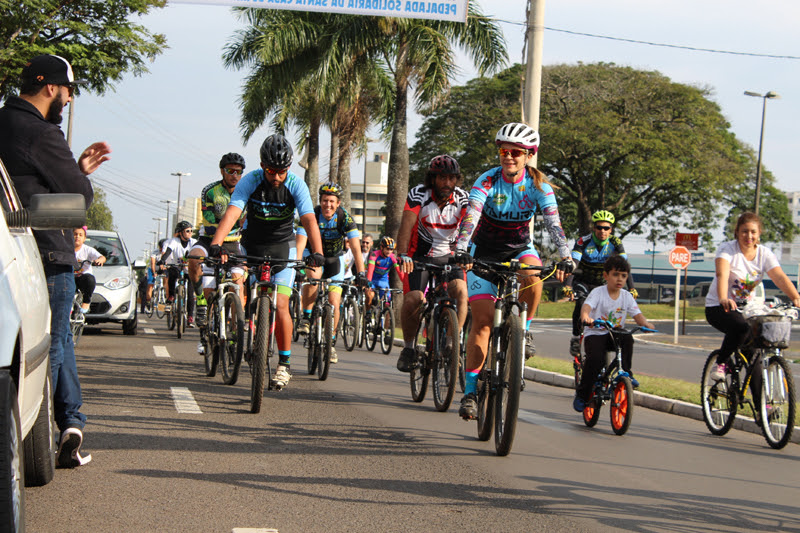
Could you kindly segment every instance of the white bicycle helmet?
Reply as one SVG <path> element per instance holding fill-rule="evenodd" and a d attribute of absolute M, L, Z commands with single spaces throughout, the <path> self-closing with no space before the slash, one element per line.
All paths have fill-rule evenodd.
<path fill-rule="evenodd" d="M 534 154 L 538 151 L 540 140 L 538 132 L 525 124 L 519 123 L 508 123 L 501 127 L 496 136 L 496 144 L 499 145 L 505 143 L 513 144 L 530 151 Z"/>

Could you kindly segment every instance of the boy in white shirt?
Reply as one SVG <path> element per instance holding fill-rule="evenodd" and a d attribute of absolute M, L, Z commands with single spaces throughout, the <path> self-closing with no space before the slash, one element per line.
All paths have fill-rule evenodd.
<path fill-rule="evenodd" d="M 608 330 L 591 326 L 596 318 L 610 322 L 615 327 L 624 328 L 626 318 L 629 313 L 637 325 L 653 329 L 653 325 L 644 317 L 632 295 L 625 288 L 630 271 L 630 265 L 622 256 L 616 255 L 611 257 L 605 262 L 603 276 L 607 285 L 597 287 L 590 292 L 581 309 L 581 320 L 585 325 L 583 342 L 586 355 L 580 384 L 576 391 L 573 408 L 582 413 L 589 398 L 593 384 L 602 369 L 606 352 L 612 348 Z M 635 388 L 639 386 L 631 371 L 633 347 L 633 338 L 629 335 L 619 336 L 622 344 L 622 368 L 628 373 Z"/>
<path fill-rule="evenodd" d="M 76 260 L 78 264 L 78 268 L 75 272 L 75 280 L 76 286 L 81 292 L 83 296 L 81 307 L 81 312 L 85 314 L 88 313 L 92 296 L 96 287 L 96 281 L 93 274 L 92 265 L 102 266 L 106 261 L 106 257 L 104 256 L 94 248 L 85 244 L 86 234 L 87 228 L 84 226 L 73 230 L 73 234 Z"/>

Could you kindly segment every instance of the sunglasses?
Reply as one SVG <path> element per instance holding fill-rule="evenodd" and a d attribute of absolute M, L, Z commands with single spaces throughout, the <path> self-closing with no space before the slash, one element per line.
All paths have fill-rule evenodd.
<path fill-rule="evenodd" d="M 243 171 L 242 169 L 224 168 L 224 172 L 229 175 L 242 175 Z"/>
<path fill-rule="evenodd" d="M 498 151 L 501 158 L 509 156 L 513 158 L 517 158 L 527 154 L 527 150 L 519 149 L 506 149 L 500 148 Z"/>
<path fill-rule="evenodd" d="M 282 169 L 266 168 L 264 169 L 265 173 L 272 175 L 284 174 L 289 170 L 287 169 Z"/>
<path fill-rule="evenodd" d="M 71 84 L 64 84 L 63 87 L 67 88 L 68 92 L 68 94 L 71 98 L 74 94 L 75 90 L 75 86 Z"/>
<path fill-rule="evenodd" d="M 605 231 L 611 231 L 612 227 L 610 226 L 597 226 L 596 224 L 595 228 L 596 230 Z"/>

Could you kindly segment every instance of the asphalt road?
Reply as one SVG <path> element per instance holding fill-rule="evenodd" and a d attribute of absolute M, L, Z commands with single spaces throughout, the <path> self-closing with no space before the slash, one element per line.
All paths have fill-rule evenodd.
<path fill-rule="evenodd" d="M 118 329 L 87 330 L 77 350 L 87 416 L 85 451 L 93 455 L 92 463 L 74 470 L 59 470 L 51 485 L 27 490 L 26 513 L 29 532 L 99 531 L 419 531 L 753 531 L 800 531 L 798 470 L 800 447 L 791 444 L 781 451 L 770 450 L 761 436 L 733 430 L 723 438 L 711 436 L 701 422 L 636 407 L 630 432 L 619 438 L 612 433 L 606 407 L 596 428 L 588 429 L 571 407 L 572 391 L 529 382 L 522 396 L 519 426 L 511 455 L 497 458 L 493 443 L 477 441 L 475 424 L 459 420 L 453 405 L 448 413 L 437 413 L 429 396 L 419 405 L 411 401 L 407 375 L 395 371 L 396 350 L 390 355 L 339 350 L 340 360 L 324 383 L 306 374 L 303 349 L 294 345 L 293 380 L 283 392 L 267 391 L 261 414 L 248 413 L 250 377 L 246 363 L 238 384 L 225 387 L 219 378 L 204 377 L 202 358 L 195 353 L 197 330 L 181 341 L 158 320 L 150 319 L 135 337 L 124 337 Z M 637 345 L 636 365 L 643 370 L 646 361 L 668 358 L 664 353 L 647 356 L 641 343 Z M 670 366 L 689 366 L 690 356 L 671 347 Z M 539 335 L 540 350 L 546 350 L 545 339 L 555 341 L 555 323 L 550 335 Z M 697 368 L 686 375 L 700 376 Z"/>

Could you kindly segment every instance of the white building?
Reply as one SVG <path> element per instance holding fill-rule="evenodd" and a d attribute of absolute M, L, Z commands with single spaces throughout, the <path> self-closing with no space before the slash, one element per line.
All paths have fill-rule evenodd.
<path fill-rule="evenodd" d="M 381 211 L 387 199 L 388 187 L 388 162 L 389 156 L 388 152 L 374 152 L 372 161 L 366 161 L 364 184 L 352 183 L 351 192 L 350 212 L 362 233 L 369 233 L 376 241 L 380 233 L 380 228 L 385 220 L 385 215 Z M 366 228 L 364 224 L 364 198 L 366 194 Z"/>
<path fill-rule="evenodd" d="M 792 242 L 786 242 L 782 243 L 781 252 L 781 261 L 788 264 L 796 264 L 800 263 L 800 234 L 796 234 Z M 800 191 L 786 193 L 790 212 L 792 217 L 792 221 L 798 231 L 800 231 Z"/>

